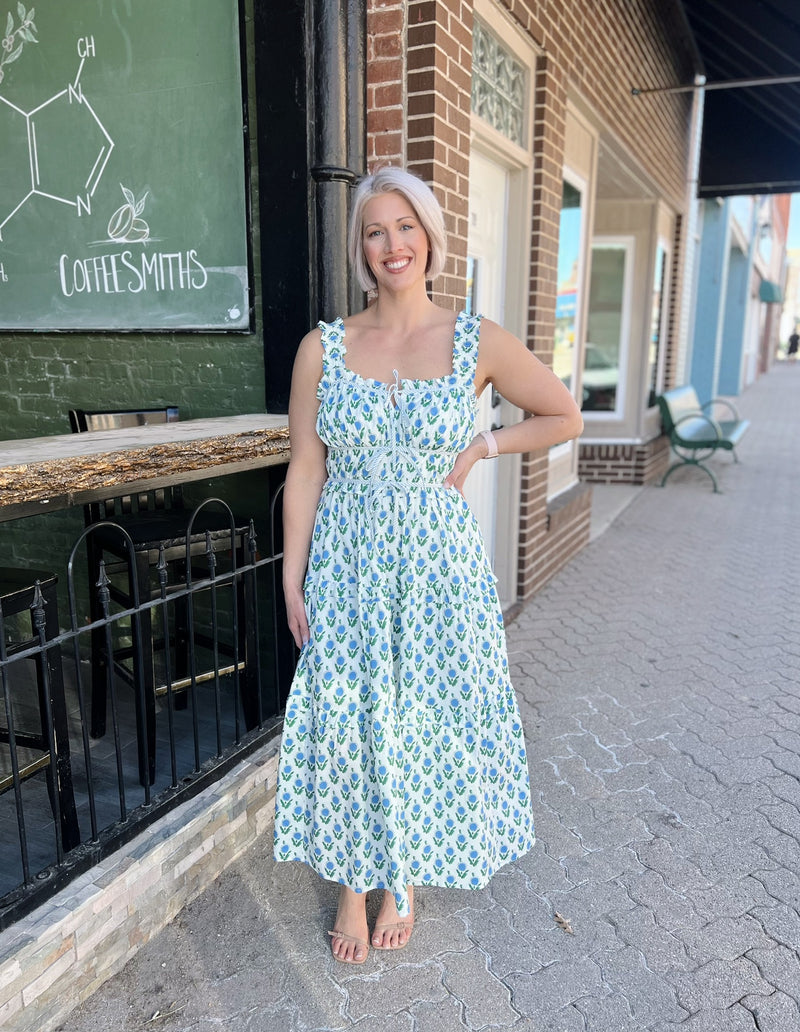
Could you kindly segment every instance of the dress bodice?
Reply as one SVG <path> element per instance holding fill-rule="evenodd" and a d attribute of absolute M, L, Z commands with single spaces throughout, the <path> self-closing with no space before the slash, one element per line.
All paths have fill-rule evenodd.
<path fill-rule="evenodd" d="M 440 481 L 451 470 L 453 455 L 464 448 L 473 437 L 476 402 L 474 380 L 478 351 L 480 317 L 460 312 L 456 319 L 451 373 L 433 379 L 403 379 L 396 375 L 390 384 L 362 377 L 346 366 L 345 326 L 341 318 L 322 324 L 323 373 L 316 393 L 320 403 L 316 425 L 318 434 L 328 448 L 328 476 L 338 477 L 427 482 Z"/>

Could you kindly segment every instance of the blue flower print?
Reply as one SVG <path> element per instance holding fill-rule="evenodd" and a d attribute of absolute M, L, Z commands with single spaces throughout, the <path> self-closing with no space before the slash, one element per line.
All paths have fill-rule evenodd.
<path fill-rule="evenodd" d="M 455 324 L 451 375 L 427 380 L 404 380 L 390 396 L 386 384 L 358 376 L 348 368 L 344 322 L 322 323 L 323 369 L 318 391 L 317 432 L 327 448 L 328 475 L 316 513 L 305 586 L 312 638 L 302 652 L 287 704 L 276 795 L 275 858 L 304 861 L 322 876 L 360 892 L 386 887 L 404 907 L 409 884 L 481 888 L 501 865 L 527 852 L 534 840 L 524 738 L 508 673 L 502 618 L 493 575 L 474 516 L 461 496 L 441 486 L 459 453 L 475 435 L 475 378 L 481 318 L 460 313 Z"/>

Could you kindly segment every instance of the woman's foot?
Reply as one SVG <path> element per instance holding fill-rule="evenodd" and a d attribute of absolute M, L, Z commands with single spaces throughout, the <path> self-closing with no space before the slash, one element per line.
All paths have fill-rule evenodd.
<path fill-rule="evenodd" d="M 394 950 L 403 948 L 408 942 L 413 931 L 414 919 L 413 887 L 409 885 L 408 890 L 410 909 L 410 914 L 404 918 L 399 915 L 393 893 L 385 891 L 372 936 L 372 945 L 378 950 Z"/>
<path fill-rule="evenodd" d="M 340 891 L 338 908 L 333 931 L 329 932 L 331 939 L 331 950 L 335 959 L 341 963 L 362 964 L 367 958 L 369 952 L 368 929 L 366 915 L 366 894 L 358 894 L 343 885 Z"/>

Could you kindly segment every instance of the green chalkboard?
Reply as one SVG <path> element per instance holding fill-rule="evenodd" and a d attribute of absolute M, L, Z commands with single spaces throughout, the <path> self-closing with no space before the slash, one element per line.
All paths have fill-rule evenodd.
<path fill-rule="evenodd" d="M 0 330 L 242 330 L 250 327 L 250 304 L 239 3 L 233 0 L 0 0 Z"/>

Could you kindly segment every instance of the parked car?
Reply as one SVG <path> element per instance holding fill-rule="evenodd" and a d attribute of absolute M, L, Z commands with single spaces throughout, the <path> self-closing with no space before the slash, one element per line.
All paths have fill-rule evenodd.
<path fill-rule="evenodd" d="M 619 381 L 619 368 L 616 361 L 616 356 L 612 356 L 599 345 L 587 342 L 586 346 L 582 382 L 583 399 L 582 408 L 589 411 L 610 411 L 615 408 L 617 388 Z"/>

